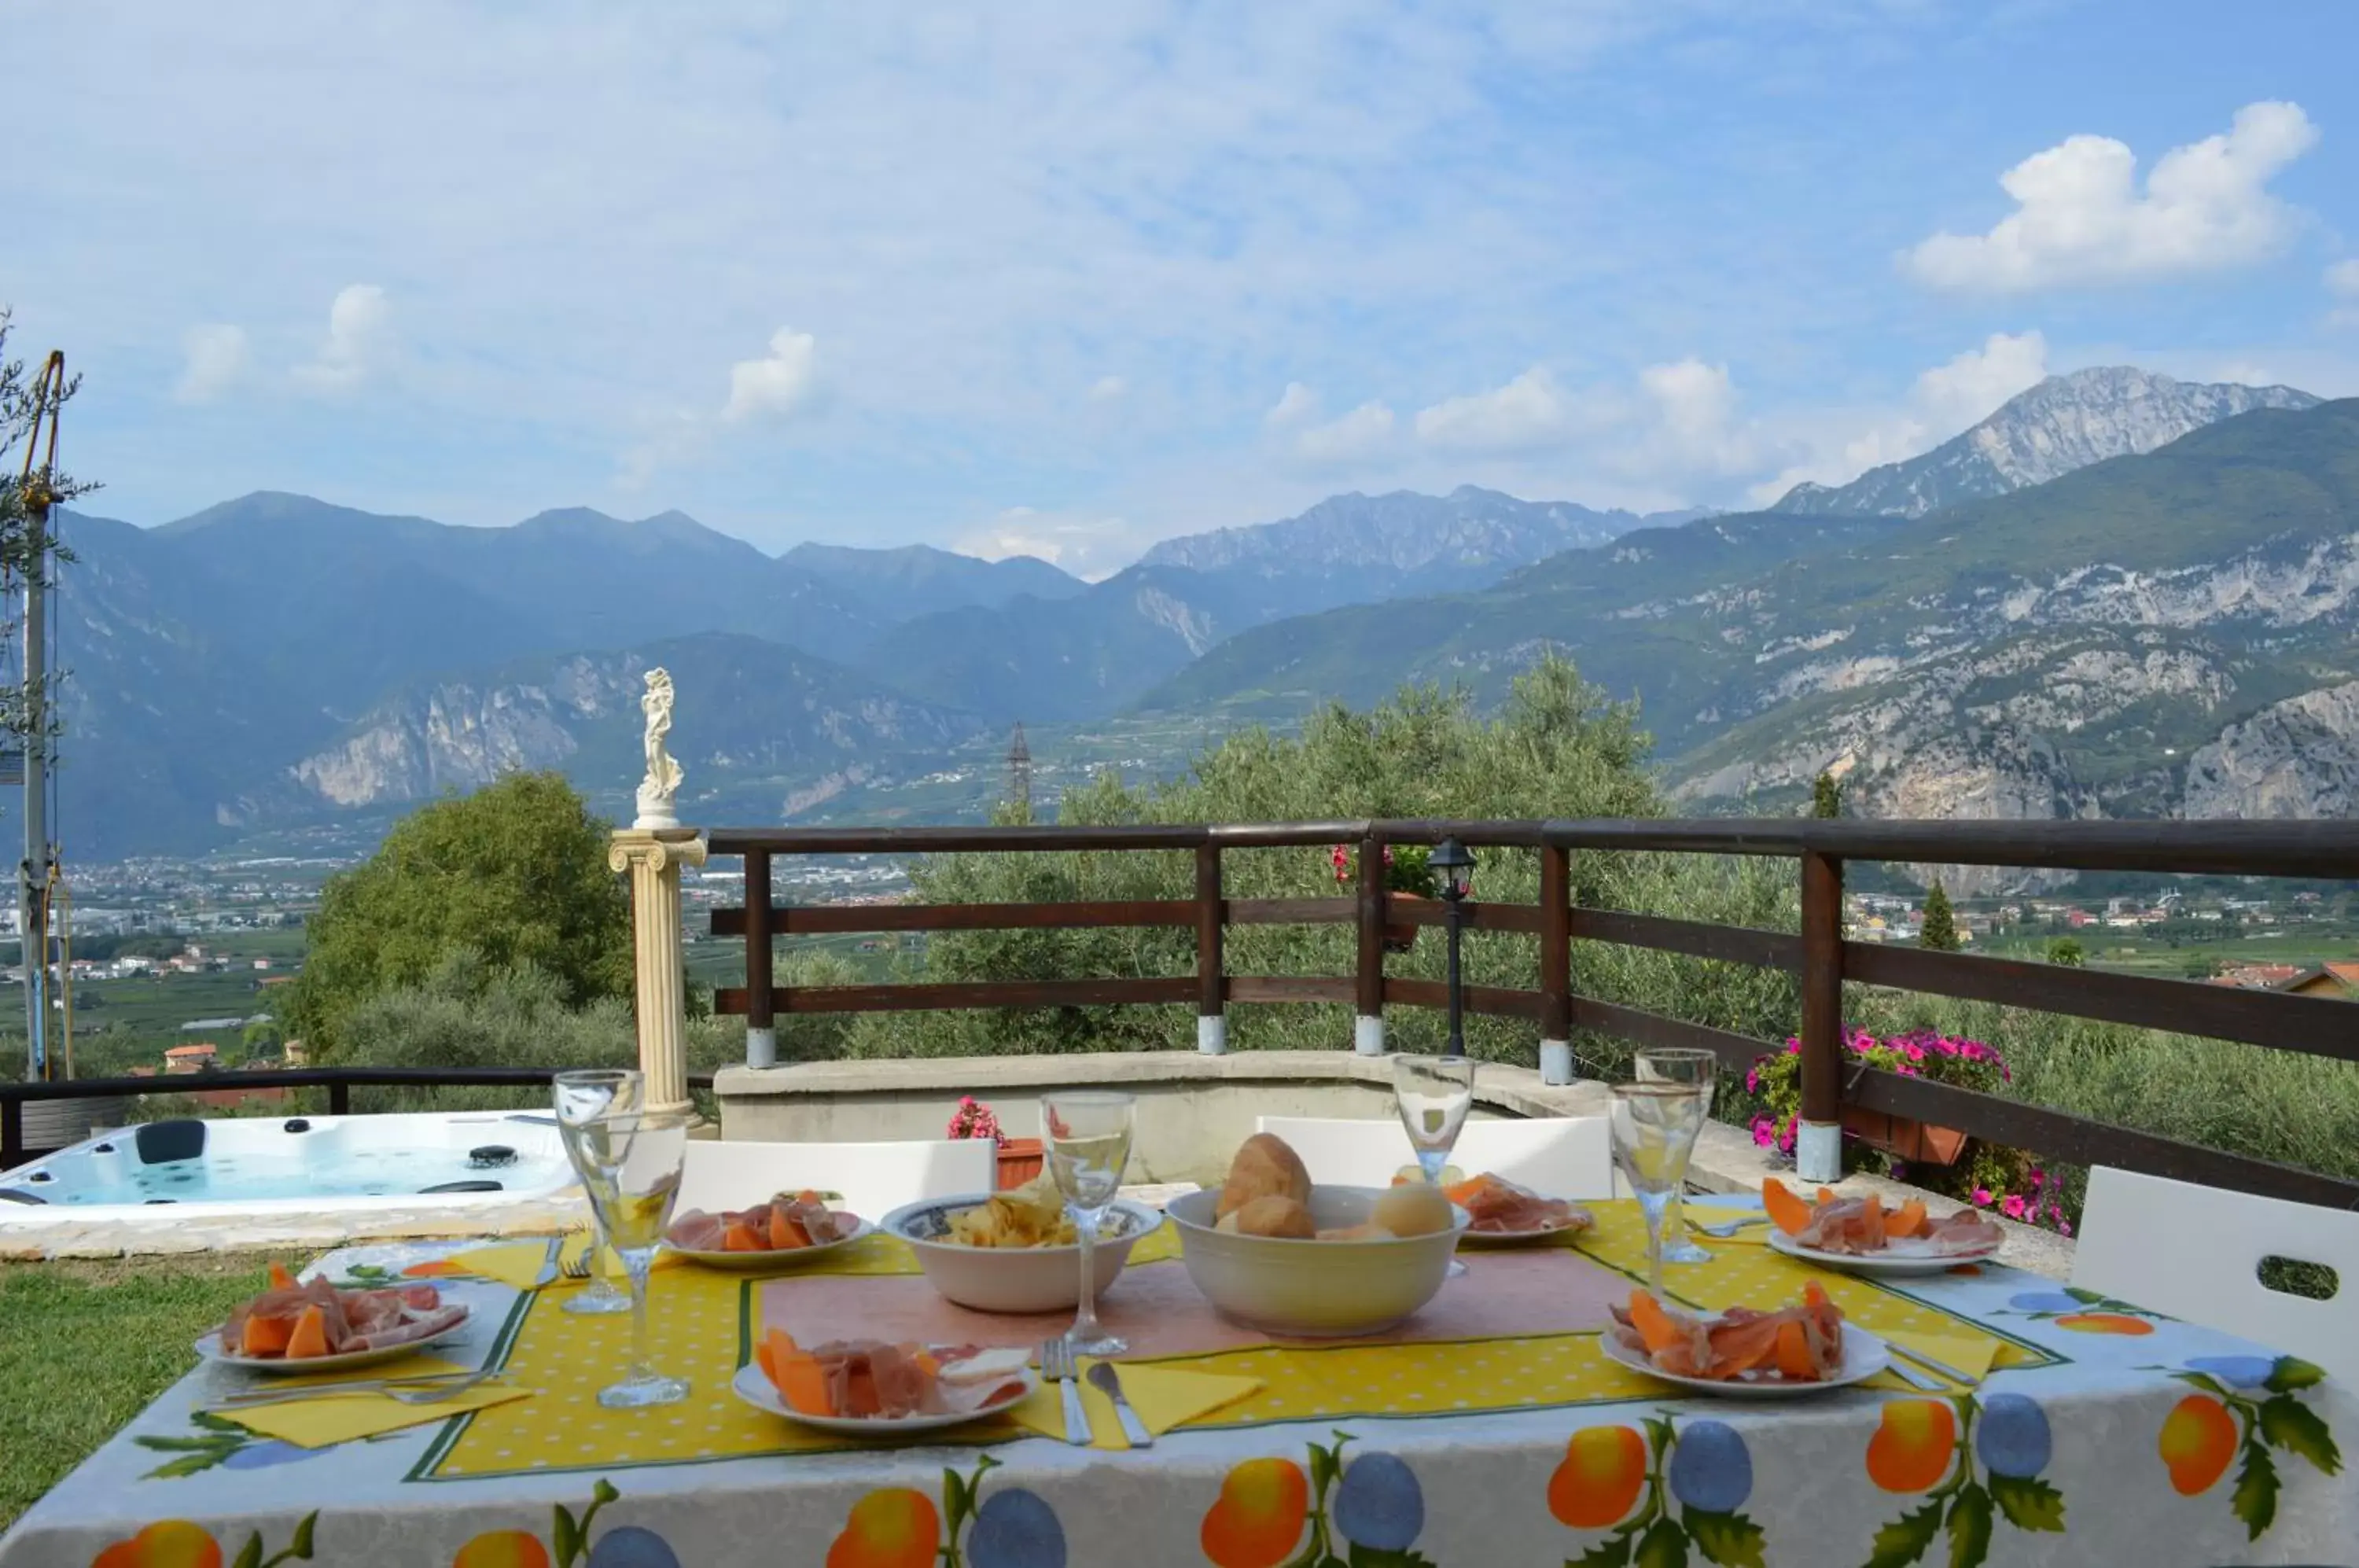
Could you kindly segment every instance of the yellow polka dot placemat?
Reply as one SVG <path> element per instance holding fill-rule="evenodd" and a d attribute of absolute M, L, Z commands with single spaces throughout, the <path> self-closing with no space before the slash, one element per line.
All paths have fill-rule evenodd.
<path fill-rule="evenodd" d="M 663 1271 L 651 1279 L 652 1359 L 659 1370 L 690 1379 L 690 1398 L 665 1410 L 610 1412 L 596 1403 L 596 1389 L 618 1377 L 629 1356 L 630 1317 L 567 1315 L 559 1290 L 530 1296 L 497 1358 L 536 1397 L 462 1417 L 413 1473 L 435 1480 L 884 1447 L 802 1428 L 739 1401 L 728 1386 L 766 1326 L 784 1327 L 805 1344 L 851 1337 L 1027 1345 L 1063 1329 L 1066 1317 L 1000 1319 L 950 1306 L 923 1281 L 910 1249 L 893 1238 L 873 1237 L 824 1259 L 825 1266 L 758 1279 L 690 1267 Z M 1357 1416 L 1442 1417 L 1659 1397 L 1662 1386 L 1607 1360 L 1597 1348 L 1607 1309 L 1645 1275 L 1644 1225 L 1633 1203 L 1590 1204 L 1599 1223 L 1579 1246 L 1466 1252 L 1471 1275 L 1386 1343 L 1279 1344 L 1216 1317 L 1188 1279 L 1169 1227 L 1143 1241 L 1101 1309 L 1110 1327 L 1133 1340 L 1134 1358 L 1259 1379 L 1260 1390 L 1190 1425 L 1223 1429 Z M 1870 1280 L 1828 1273 L 1757 1247 L 1726 1247 L 1711 1264 L 1673 1267 L 1666 1290 L 1697 1308 L 1786 1305 L 1815 1277 L 1852 1319 L 1869 1330 L 1994 1341 L 1996 1366 L 2037 1365 L 2051 1356 Z M 952 1440 L 986 1444 L 1023 1435 L 1012 1425 L 977 1424 Z"/>

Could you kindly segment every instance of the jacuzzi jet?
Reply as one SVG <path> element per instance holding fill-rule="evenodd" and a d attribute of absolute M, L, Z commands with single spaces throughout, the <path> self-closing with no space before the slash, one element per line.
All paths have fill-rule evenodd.
<path fill-rule="evenodd" d="M 308 1119 L 299 1117 L 288 1120 L 282 1124 L 282 1131 L 291 1134 L 298 1134 L 307 1132 L 311 1128 Z"/>
<path fill-rule="evenodd" d="M 517 1159 L 516 1151 L 508 1146 L 497 1145 L 484 1145 L 472 1149 L 469 1152 L 468 1162 L 471 1169 L 494 1169 L 514 1164 Z"/>
<path fill-rule="evenodd" d="M 155 1197 L 145 1200 L 147 1204 L 172 1204 L 178 1201 L 168 1197 Z"/>

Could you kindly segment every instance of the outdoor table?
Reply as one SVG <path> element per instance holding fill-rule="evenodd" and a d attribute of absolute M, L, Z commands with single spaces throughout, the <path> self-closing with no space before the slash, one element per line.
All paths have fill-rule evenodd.
<path fill-rule="evenodd" d="M 2359 1490 L 2337 1446 L 2359 1428 L 2359 1399 L 2311 1367 L 2235 1338 L 1992 1264 L 1876 1283 L 1809 1269 L 1745 1238 L 1704 1241 L 1715 1260 L 1669 1269 L 1669 1292 L 1698 1307 L 1786 1304 L 1816 1277 L 1855 1323 L 1994 1366 L 1978 1385 L 1930 1395 L 1897 1382 L 1771 1402 L 1684 1397 L 1601 1356 L 1605 1309 L 1645 1276 L 1643 1226 L 1633 1206 L 1614 1201 L 1576 1247 L 1462 1251 L 1470 1268 L 1392 1343 L 1277 1345 L 1213 1323 L 1190 1289 L 1169 1227 L 1145 1241 L 1103 1311 L 1157 1360 L 1255 1378 L 1255 1391 L 1136 1453 L 1076 1447 L 1007 1425 L 962 1429 L 957 1441 L 855 1448 L 743 1405 L 727 1388 L 765 1323 L 853 1338 L 954 1319 L 1005 1344 L 1037 1344 L 1060 1319 L 986 1320 L 940 1304 L 897 1241 L 862 1241 L 826 1271 L 750 1279 L 682 1266 L 654 1276 L 660 1367 L 694 1379 L 687 1403 L 630 1413 L 601 1410 L 593 1391 L 618 1371 L 629 1319 L 561 1313 L 562 1284 L 533 1294 L 484 1280 L 450 1282 L 480 1313 L 458 1361 L 505 1365 L 531 1398 L 367 1440 L 305 1450 L 190 1413 L 240 1378 L 202 1367 L 159 1399 L 0 1538 L 0 1568 L 264 1568 L 290 1560 L 377 1568 L 692 1568 L 748 1563 L 857 1568 L 1012 1568 L 1060 1564 L 1485 1568 L 1505 1564 L 2173 1564 L 2359 1563 Z M 331 1277 L 363 1262 L 403 1268 L 452 1250 L 418 1246 L 332 1254 Z"/>

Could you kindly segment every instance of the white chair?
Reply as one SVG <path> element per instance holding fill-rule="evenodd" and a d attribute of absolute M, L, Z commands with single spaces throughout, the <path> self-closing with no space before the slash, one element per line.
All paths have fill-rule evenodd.
<path fill-rule="evenodd" d="M 2091 1170 L 2072 1273 L 2072 1284 L 2306 1358 L 2347 1383 L 2359 1385 L 2359 1214 L 2105 1168 Z M 2290 1295 L 2262 1285 L 2257 1269 L 2270 1256 L 2327 1266 L 2339 1277 L 2337 1293 L 2325 1301 Z"/>
<path fill-rule="evenodd" d="M 905 1204 L 921 1200 L 994 1191 L 996 1179 L 996 1148 L 990 1139 L 969 1139 L 843 1143 L 776 1143 L 722 1139 L 691 1141 L 687 1148 L 678 1206 L 683 1212 L 693 1207 L 714 1213 L 765 1203 L 773 1193 L 810 1188 L 841 1192 L 849 1210 L 872 1222 Z"/>
<path fill-rule="evenodd" d="M 1547 1195 L 1582 1201 L 1612 1197 L 1613 1182 L 1609 1127 L 1603 1117 L 1469 1119 L 1463 1126 L 1449 1163 L 1468 1175 L 1488 1171 Z M 1256 1130 L 1276 1135 L 1295 1149 L 1317 1183 L 1355 1186 L 1386 1186 L 1404 1169 L 1416 1165 L 1414 1150 L 1399 1121 L 1262 1116 Z"/>

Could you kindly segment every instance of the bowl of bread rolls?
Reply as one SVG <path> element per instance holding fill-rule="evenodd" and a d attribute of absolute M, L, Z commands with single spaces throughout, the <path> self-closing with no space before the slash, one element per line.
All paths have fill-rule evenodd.
<path fill-rule="evenodd" d="M 1438 1294 L 1469 1217 L 1435 1187 L 1419 1182 L 1386 1189 L 1314 1185 L 1296 1152 L 1276 1136 L 1259 1133 L 1240 1147 L 1223 1186 L 1174 1198 L 1166 1210 L 1180 1236 L 1184 1264 L 1197 1288 L 1223 1315 L 1264 1332 L 1297 1337 L 1349 1337 L 1382 1333 L 1414 1314 Z"/>

